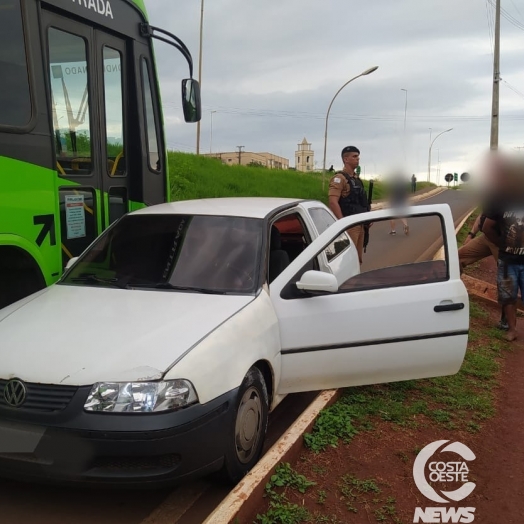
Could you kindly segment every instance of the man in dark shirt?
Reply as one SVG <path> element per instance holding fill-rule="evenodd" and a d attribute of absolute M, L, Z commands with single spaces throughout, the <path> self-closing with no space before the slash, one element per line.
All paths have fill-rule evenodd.
<path fill-rule="evenodd" d="M 510 342 L 516 339 L 516 322 L 517 302 L 519 291 L 522 299 L 524 291 L 524 204 L 517 203 L 509 204 L 485 212 L 486 218 L 482 230 L 486 237 L 499 247 L 497 283 L 498 291 L 498 300 L 504 307 L 509 327 L 507 338 Z"/>

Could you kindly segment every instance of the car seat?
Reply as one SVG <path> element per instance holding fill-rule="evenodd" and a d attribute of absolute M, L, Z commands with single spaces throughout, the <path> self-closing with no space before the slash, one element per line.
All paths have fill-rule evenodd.
<path fill-rule="evenodd" d="M 271 229 L 270 243 L 269 266 L 269 282 L 271 282 L 288 266 L 290 262 L 288 253 L 282 249 L 280 231 L 273 225 Z"/>

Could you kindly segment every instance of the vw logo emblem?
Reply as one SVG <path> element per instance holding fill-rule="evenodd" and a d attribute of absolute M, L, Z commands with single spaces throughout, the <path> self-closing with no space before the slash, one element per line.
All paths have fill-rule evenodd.
<path fill-rule="evenodd" d="M 4 398 L 8 405 L 14 407 L 18 407 L 22 405 L 25 401 L 27 392 L 26 387 L 23 382 L 17 379 L 10 380 L 5 386 L 3 394 Z"/>

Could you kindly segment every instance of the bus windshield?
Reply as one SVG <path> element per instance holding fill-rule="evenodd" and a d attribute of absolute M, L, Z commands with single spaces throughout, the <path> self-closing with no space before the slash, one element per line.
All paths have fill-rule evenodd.
<path fill-rule="evenodd" d="M 0 125 L 22 127 L 29 123 L 31 116 L 31 102 L 29 86 L 26 53 L 24 41 L 20 0 L 0 0 L 0 76 L 2 84 L 0 91 Z"/>
<path fill-rule="evenodd" d="M 257 278 L 262 242 L 263 220 L 239 217 L 201 216 L 166 214 L 126 215 L 95 242 L 82 256 L 60 282 L 64 284 L 178 290 L 213 293 L 251 294 L 257 290 Z"/>

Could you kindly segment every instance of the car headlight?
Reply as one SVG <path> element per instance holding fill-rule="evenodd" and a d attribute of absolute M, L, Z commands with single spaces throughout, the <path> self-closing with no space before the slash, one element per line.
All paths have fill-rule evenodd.
<path fill-rule="evenodd" d="M 97 383 L 93 386 L 84 406 L 85 411 L 102 412 L 115 412 L 132 413 L 155 412 L 180 409 L 199 401 L 193 386 L 188 380 L 179 379 L 170 381 L 148 382 L 130 382 L 126 383 L 108 382 Z"/>

